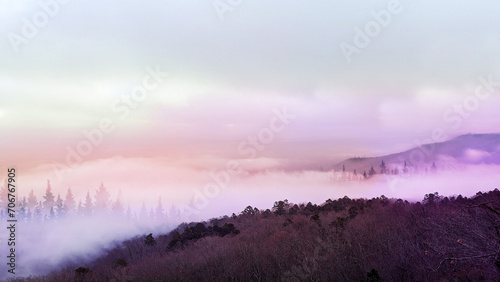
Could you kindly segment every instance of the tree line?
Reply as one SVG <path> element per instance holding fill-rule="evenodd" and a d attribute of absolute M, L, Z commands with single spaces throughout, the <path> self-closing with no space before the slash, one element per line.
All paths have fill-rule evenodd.
<path fill-rule="evenodd" d="M 59 194 L 55 195 L 49 179 L 47 182 L 45 192 L 41 199 L 38 198 L 32 188 L 28 196 L 17 198 L 16 216 L 18 220 L 26 222 L 45 222 L 70 217 L 90 217 L 94 215 L 110 215 L 131 220 L 150 221 L 161 222 L 166 219 L 177 221 L 181 221 L 181 210 L 174 205 L 167 209 L 163 207 L 161 197 L 159 197 L 157 206 L 153 208 L 149 208 L 143 203 L 139 213 L 132 210 L 130 206 L 126 208 L 121 199 L 121 190 L 115 200 L 112 200 L 108 191 L 102 182 L 92 196 L 89 190 L 84 200 L 76 201 L 71 188 L 68 188 L 65 196 L 63 197 Z M 0 204 L 2 208 L 0 211 L 0 219 L 7 217 L 6 208 L 9 202 L 8 197 L 8 186 L 6 181 L 0 188 Z"/>
<path fill-rule="evenodd" d="M 33 281 L 68 281 L 74 279 L 84 281 L 156 280 L 175 281 L 415 281 L 498 281 L 500 277 L 500 192 L 496 189 L 485 193 L 479 192 L 470 198 L 461 195 L 448 197 L 433 193 L 426 194 L 421 202 L 411 202 L 401 199 L 390 199 L 384 196 L 368 199 L 351 199 L 347 197 L 327 200 L 321 204 L 305 203 L 291 203 L 286 200 L 276 201 L 271 208 L 263 210 L 249 206 L 239 213 L 202 222 L 183 223 L 167 234 L 150 234 L 127 240 L 98 259 L 83 265 L 73 265 L 64 270 L 46 276 L 27 279 Z"/>
<path fill-rule="evenodd" d="M 344 165 L 342 166 L 342 170 L 336 171 L 332 171 L 330 176 L 330 180 L 338 181 L 343 182 L 349 182 L 356 181 L 358 182 L 366 180 L 378 174 L 381 175 L 396 175 L 406 176 L 420 174 L 432 174 L 438 172 L 438 165 L 434 161 L 430 166 L 426 166 L 424 169 L 420 170 L 418 166 L 410 167 L 405 160 L 401 167 L 401 165 L 387 165 L 383 159 L 377 169 L 372 165 L 369 170 L 358 171 L 358 169 L 354 169 L 350 170 Z"/>

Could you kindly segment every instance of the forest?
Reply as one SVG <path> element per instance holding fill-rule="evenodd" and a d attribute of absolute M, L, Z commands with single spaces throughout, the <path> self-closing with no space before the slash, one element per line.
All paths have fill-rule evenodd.
<path fill-rule="evenodd" d="M 273 207 L 263 210 L 249 206 L 239 213 L 199 222 L 183 223 L 167 234 L 157 234 L 147 233 L 123 242 L 97 259 L 80 265 L 72 264 L 45 276 L 18 279 L 13 281 L 396 281 L 423 281 L 454 280 L 459 281 L 500 280 L 500 192 L 496 189 L 488 192 L 480 192 L 468 198 L 461 195 L 448 197 L 435 193 L 425 194 L 421 202 L 411 202 L 401 199 L 390 199 L 384 196 L 370 199 L 351 199 L 347 197 L 326 200 L 323 204 L 306 203 L 296 204 L 284 200 L 275 202 Z"/>

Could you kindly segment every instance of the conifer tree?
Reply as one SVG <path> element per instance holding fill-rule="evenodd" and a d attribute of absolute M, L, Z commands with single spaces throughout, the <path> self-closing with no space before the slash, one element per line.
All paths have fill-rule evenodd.
<path fill-rule="evenodd" d="M 67 214 L 67 210 L 65 206 L 64 205 L 62 198 L 61 199 L 60 194 L 58 194 L 56 202 L 56 206 L 57 216 L 61 218 L 65 217 Z"/>
<path fill-rule="evenodd" d="M 81 200 L 80 199 L 77 207 L 77 214 L 81 216 L 85 215 L 85 209 L 83 205 Z"/>
<path fill-rule="evenodd" d="M 87 192 L 87 193 L 84 206 L 83 209 L 84 213 L 82 213 L 86 216 L 90 216 L 92 215 L 93 207 L 92 199 L 89 192 Z"/>
<path fill-rule="evenodd" d="M 26 216 L 26 222 L 31 222 L 32 218 L 32 214 L 31 209 L 28 208 Z"/>
<path fill-rule="evenodd" d="M 149 246 L 152 246 L 156 244 L 155 240 L 152 234 L 153 233 L 151 233 L 147 235 L 145 239 L 145 244 Z"/>
<path fill-rule="evenodd" d="M 42 203 L 43 202 L 39 201 L 35 208 L 33 215 L 33 220 L 36 221 L 41 222 L 42 218 Z"/>
<path fill-rule="evenodd" d="M 368 173 L 368 177 L 369 175 L 370 177 L 376 174 L 376 171 L 375 171 L 373 166 L 372 166 Z"/>
<path fill-rule="evenodd" d="M 28 197 L 28 209 L 31 209 L 29 210 L 34 211 L 35 207 L 37 206 L 38 202 L 36 195 L 35 196 L 34 192 L 32 188 L 31 190 Z"/>
<path fill-rule="evenodd" d="M 112 204 L 112 210 L 115 215 L 123 216 L 123 205 L 121 201 L 121 195 L 122 193 L 120 188 L 116 201 Z"/>
<path fill-rule="evenodd" d="M 64 201 L 64 205 L 66 208 L 68 214 L 71 214 L 75 212 L 76 203 L 72 192 L 71 188 L 68 188 L 66 196 Z"/>
<path fill-rule="evenodd" d="M 431 171 L 434 172 L 438 171 L 437 170 L 437 167 L 435 163 L 436 162 L 433 162 L 431 167 Z"/>
<path fill-rule="evenodd" d="M 18 211 L 18 215 L 17 215 L 20 220 L 23 221 L 26 219 L 27 215 L 28 208 L 27 207 L 28 205 L 26 197 L 22 197 L 24 198 L 19 202 Z"/>
<path fill-rule="evenodd" d="M 46 213 L 50 213 L 51 208 L 55 205 L 55 198 L 52 192 L 51 183 L 50 185 L 50 180 L 47 180 L 47 186 L 45 194 L 43 197 L 45 199 L 43 203 L 43 211 Z"/>
<path fill-rule="evenodd" d="M 55 218 L 55 214 L 54 207 L 52 206 L 49 213 L 48 218 L 50 220 L 54 220 Z"/>
<path fill-rule="evenodd" d="M 407 166 L 407 162 L 405 160 L 404 163 L 403 173 L 405 173 L 405 174 L 409 172 L 409 170 Z"/>
<path fill-rule="evenodd" d="M 101 183 L 99 187 L 96 191 L 95 198 L 95 210 L 101 212 L 101 211 L 105 211 L 108 209 L 110 200 L 110 196 L 103 183 Z"/>
<path fill-rule="evenodd" d="M 381 174 L 384 174 L 388 172 L 388 170 L 384 161 L 382 160 L 380 167 L 381 169 Z"/>

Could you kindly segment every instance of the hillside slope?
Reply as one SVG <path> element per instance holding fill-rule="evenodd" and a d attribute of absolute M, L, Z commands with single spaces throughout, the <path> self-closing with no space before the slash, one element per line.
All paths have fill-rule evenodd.
<path fill-rule="evenodd" d="M 357 170 L 359 172 L 368 171 L 372 166 L 378 171 L 382 160 L 386 163 L 389 168 L 393 167 L 397 167 L 401 170 L 406 160 L 408 167 L 415 167 L 420 165 L 421 170 L 431 166 L 434 161 L 439 168 L 451 168 L 465 164 L 476 164 L 480 163 L 493 164 L 500 164 L 500 134 L 467 134 L 455 138 L 451 140 L 439 143 L 426 144 L 420 147 L 416 147 L 406 151 L 383 156 L 368 158 L 352 158 L 341 162 L 333 166 L 333 170 L 341 170 L 345 167 L 347 171 Z"/>
<path fill-rule="evenodd" d="M 346 197 L 335 200 L 328 200 L 321 205 L 308 204 L 296 205 L 283 201 L 276 202 L 272 210 L 260 211 L 248 206 L 239 216 L 219 218 L 203 223 L 184 224 L 171 233 L 154 238 L 152 234 L 127 241 L 92 263 L 85 265 L 69 267 L 64 271 L 56 272 L 44 277 L 32 277 L 26 281 L 131 281 L 380 281 L 430 281 L 447 280 L 470 281 L 498 281 L 500 277 L 500 235 L 497 224 L 500 220 L 500 192 L 496 190 L 486 193 L 479 193 L 471 198 L 461 197 L 441 197 L 437 193 L 425 195 L 423 203 L 412 203 L 399 199 L 388 199 L 383 196 L 371 199 L 350 199 Z"/>

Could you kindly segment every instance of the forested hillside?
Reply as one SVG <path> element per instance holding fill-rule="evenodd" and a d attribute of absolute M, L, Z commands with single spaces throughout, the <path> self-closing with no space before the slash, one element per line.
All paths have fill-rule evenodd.
<path fill-rule="evenodd" d="M 323 204 L 294 204 L 278 200 L 271 209 L 264 210 L 248 207 L 238 215 L 227 216 L 198 223 L 183 224 L 168 234 L 149 234 L 126 241 L 91 263 L 69 266 L 64 270 L 42 277 L 32 277 L 29 281 L 142 281 L 408 281 L 433 281 L 445 279 L 498 281 L 500 268 L 500 192 L 496 189 L 486 193 L 479 192 L 472 197 L 443 197 L 435 193 L 425 195 L 421 202 L 413 203 L 400 199 L 389 199 L 383 196 L 371 199 L 350 199 L 346 197 L 334 200 L 329 199 Z"/>
<path fill-rule="evenodd" d="M 403 172 L 413 174 L 421 174 L 432 170 L 434 165 L 439 171 L 456 170 L 467 164 L 500 164 L 500 134 L 466 134 L 444 142 L 432 142 L 430 139 L 425 141 L 418 141 L 415 147 L 409 150 L 401 152 L 397 152 L 387 155 L 367 158 L 361 157 L 351 158 L 336 164 L 332 167 L 325 165 L 326 169 L 332 169 L 336 171 L 346 170 L 350 172 L 356 169 L 358 173 L 368 172 L 372 166 L 380 173 L 379 166 L 385 160 L 387 170 L 385 173 L 397 174 Z"/>

